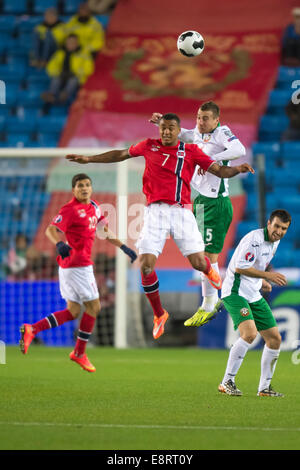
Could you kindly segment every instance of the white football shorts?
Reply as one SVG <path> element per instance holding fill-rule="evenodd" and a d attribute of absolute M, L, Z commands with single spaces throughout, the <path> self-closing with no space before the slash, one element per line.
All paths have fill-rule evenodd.
<path fill-rule="evenodd" d="M 85 267 L 67 268 L 63 268 L 59 267 L 59 283 L 61 296 L 67 301 L 72 301 L 81 304 L 84 302 L 90 301 L 99 298 L 99 294 L 93 270 L 93 266 L 90 265 Z"/>
<path fill-rule="evenodd" d="M 171 205 L 164 203 L 154 203 L 144 208 L 144 216 L 143 227 L 136 245 L 140 254 L 153 254 L 157 257 L 162 253 L 166 239 L 171 236 L 174 240 L 184 257 L 194 253 L 203 252 L 205 248 L 202 236 L 198 229 L 196 220 L 191 210 L 175 205 Z"/>

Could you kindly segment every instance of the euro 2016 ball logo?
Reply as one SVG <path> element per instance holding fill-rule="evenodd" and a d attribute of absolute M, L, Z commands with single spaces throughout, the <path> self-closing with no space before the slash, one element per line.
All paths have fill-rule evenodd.
<path fill-rule="evenodd" d="M 252 262 L 254 259 L 254 254 L 250 252 L 247 252 L 245 256 L 246 261 Z"/>

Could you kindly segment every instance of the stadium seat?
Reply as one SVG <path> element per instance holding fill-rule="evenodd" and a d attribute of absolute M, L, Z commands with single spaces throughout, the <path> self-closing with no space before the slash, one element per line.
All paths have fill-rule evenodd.
<path fill-rule="evenodd" d="M 110 19 L 110 15 L 103 14 L 101 15 L 96 15 L 97 20 L 101 23 L 104 29 L 106 29 L 108 25 Z"/>
<path fill-rule="evenodd" d="M 39 134 L 38 136 L 38 140 L 37 142 L 40 147 L 46 147 L 53 148 L 57 147 L 57 146 L 59 139 L 59 135 L 55 133 L 51 133 L 53 134 Z"/>
<path fill-rule="evenodd" d="M 7 119 L 6 125 L 6 129 L 8 133 L 30 133 L 36 130 L 36 117 L 35 119 L 32 115 L 30 120 L 23 117 L 23 118 L 15 116 L 9 116 Z"/>
<path fill-rule="evenodd" d="M 82 0 L 64 0 L 63 5 L 63 10 L 64 14 L 72 14 L 72 15 L 76 13 L 80 4 L 82 3 Z"/>
<path fill-rule="evenodd" d="M 292 90 L 291 89 L 285 90 L 275 89 L 270 91 L 269 96 L 268 105 L 267 107 L 268 113 L 275 114 L 284 112 L 285 107 L 287 104 L 291 99 L 292 94 Z"/>
<path fill-rule="evenodd" d="M 275 116 L 265 115 L 261 117 L 259 128 L 259 140 L 264 141 L 278 141 L 282 133 L 288 126 L 288 119 L 286 115 L 279 116 Z"/>
<path fill-rule="evenodd" d="M 256 221 L 250 220 L 252 221 L 242 221 L 238 224 L 236 234 L 236 241 L 237 243 L 249 232 L 258 228 L 258 224 Z"/>
<path fill-rule="evenodd" d="M 19 148 L 26 147 L 30 147 L 30 138 L 29 134 L 25 133 L 27 134 L 9 134 L 8 133 L 6 142 L 8 147 L 21 147 Z"/>
<path fill-rule="evenodd" d="M 299 160 L 300 162 L 300 142 L 286 142 L 282 143 L 281 150 L 281 155 L 284 161 L 286 159 Z"/>
<path fill-rule="evenodd" d="M 293 81 L 296 80 L 300 79 L 300 71 L 298 67 L 294 67 L 280 66 L 278 72 L 276 87 L 277 88 L 281 89 L 292 90 L 292 86 L 291 86 Z"/>
<path fill-rule="evenodd" d="M 26 14 L 27 12 L 27 0 L 4 0 L 3 3 L 3 13 L 8 14 L 15 14 L 13 15 Z"/>
<path fill-rule="evenodd" d="M 16 22 L 16 19 L 14 15 L 2 15 L 4 14 L 0 15 L 0 32 L 7 32 L 11 34 L 11 32 L 12 32 Z"/>
<path fill-rule="evenodd" d="M 38 122 L 38 132 L 43 134 L 50 133 L 60 133 L 63 129 L 64 126 L 66 122 L 66 116 L 56 116 L 46 115 L 42 117 L 41 117 Z"/>
<path fill-rule="evenodd" d="M 34 16 L 25 16 L 21 18 L 17 25 L 17 31 L 20 32 L 30 32 L 32 33 L 35 26 L 43 22 L 43 15 L 36 15 Z"/>
<path fill-rule="evenodd" d="M 34 14 L 42 14 L 46 11 L 45 10 L 51 7 L 57 8 L 58 6 L 59 0 L 34 0 L 33 9 Z"/>
<path fill-rule="evenodd" d="M 269 158 L 276 159 L 280 157 L 280 142 L 276 141 L 274 142 L 256 142 L 252 144 L 252 152 L 254 156 L 258 155 L 259 154 L 264 154 L 267 160 L 271 159 Z"/>

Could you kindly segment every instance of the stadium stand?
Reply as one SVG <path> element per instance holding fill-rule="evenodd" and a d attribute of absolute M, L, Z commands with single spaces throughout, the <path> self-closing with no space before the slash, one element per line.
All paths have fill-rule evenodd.
<path fill-rule="evenodd" d="M 40 94 L 48 88 L 49 79 L 44 69 L 36 69 L 29 64 L 29 53 L 32 47 L 33 30 L 36 25 L 42 22 L 44 10 L 52 6 L 57 8 L 63 21 L 67 20 L 76 13 L 80 0 L 2 0 L 0 4 L 0 79 L 4 81 L 6 89 L 6 105 L 1 107 L 0 124 L 0 148 L 19 147 L 58 147 L 60 136 L 68 115 L 68 106 L 53 106 L 45 112 L 44 104 Z M 18 343 L 20 322 L 25 321 L 25 314 L 29 322 L 39 318 L 41 310 L 41 299 L 44 298 L 44 307 L 47 311 L 58 310 L 64 306 L 64 302 L 61 298 L 56 281 L 51 280 L 51 265 L 45 275 L 48 281 L 31 283 L 28 279 L 20 283 L 7 282 L 5 268 L 7 255 L 17 234 L 26 234 L 29 244 L 33 242 L 44 214 L 51 200 L 51 194 L 46 188 L 47 174 L 51 159 L 14 159 L 0 158 L 0 257 L 1 265 L 0 276 L 1 310 L 7 314 L 5 323 L 1 326 L 1 335 L 9 345 Z M 44 339 L 46 344 L 71 344 L 73 340 L 74 326 L 68 325 L 59 331 L 54 331 Z M 108 24 L 109 16 L 104 14 L 97 17 L 105 29 Z M 34 268 L 29 274 L 29 280 L 37 279 Z M 20 307 L 19 297 L 25 300 Z M 40 299 L 37 304 L 32 303 L 34 299 Z"/>
<path fill-rule="evenodd" d="M 260 119 L 258 134 L 259 138 L 251 147 L 255 163 L 258 154 L 263 154 L 265 158 L 266 215 L 276 208 L 282 207 L 288 210 L 293 218 L 292 226 L 281 243 L 281 249 L 274 259 L 274 268 L 286 266 L 293 267 L 297 266 L 297 255 L 299 248 L 299 238 L 300 208 L 300 141 L 285 142 L 280 139 L 288 124 L 288 120 L 285 114 L 285 107 L 291 99 L 293 91 L 292 82 L 300 78 L 300 72 L 299 68 L 280 66 L 278 72 L 277 80 L 274 89 L 270 91 L 265 114 Z M 239 223 L 236 234 L 235 246 L 248 231 L 257 227 L 259 222 L 257 218 L 258 198 L 258 173 L 255 177 L 243 179 L 244 190 L 247 194 L 247 204 L 243 220 Z M 227 261 L 231 258 L 234 248 L 228 252 Z"/>

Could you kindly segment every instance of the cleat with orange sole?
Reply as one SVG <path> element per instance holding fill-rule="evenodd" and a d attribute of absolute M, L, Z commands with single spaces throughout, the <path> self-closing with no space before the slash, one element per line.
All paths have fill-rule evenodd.
<path fill-rule="evenodd" d="M 89 360 L 86 354 L 84 354 L 81 356 L 80 357 L 76 356 L 75 351 L 72 351 L 69 356 L 71 360 L 75 362 L 81 366 L 82 368 L 83 369 L 89 372 L 94 372 L 97 370 Z"/>
<path fill-rule="evenodd" d="M 153 336 L 154 339 L 158 339 L 164 332 L 164 326 L 169 317 L 169 315 L 167 311 L 165 309 L 164 312 L 162 316 L 158 317 L 154 316 Z"/>
<path fill-rule="evenodd" d="M 213 287 L 219 290 L 222 288 L 222 281 L 221 277 L 217 271 L 216 271 L 212 266 L 207 274 L 205 274 L 208 280 Z"/>
<path fill-rule="evenodd" d="M 21 351 L 23 354 L 27 354 L 28 350 L 29 347 L 31 343 L 35 336 L 35 335 L 32 331 L 32 325 L 28 324 L 23 324 L 20 329 L 21 337 L 19 343 Z"/>

